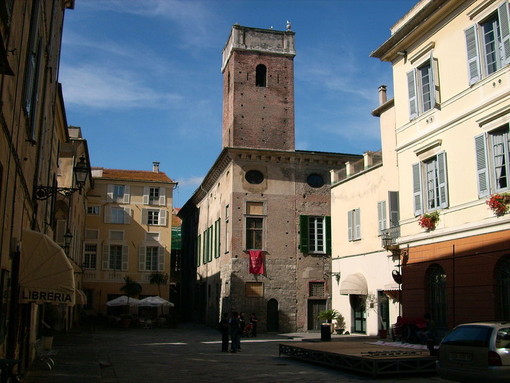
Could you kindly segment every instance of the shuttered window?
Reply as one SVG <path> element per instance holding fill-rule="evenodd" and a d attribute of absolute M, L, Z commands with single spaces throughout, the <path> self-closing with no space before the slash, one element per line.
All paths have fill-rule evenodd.
<path fill-rule="evenodd" d="M 413 178 L 413 199 L 415 215 L 417 216 L 423 214 L 424 211 L 433 211 L 442 208 L 448 207 L 448 189 L 447 180 L 446 153 L 442 152 L 421 163 L 414 164 L 412 168 Z"/>
<path fill-rule="evenodd" d="M 409 105 L 409 115 L 411 120 L 415 118 L 419 115 L 435 107 L 440 102 L 438 61 L 431 55 L 429 59 L 424 63 L 411 71 L 407 73 Z"/>
<path fill-rule="evenodd" d="M 304 216 L 300 216 L 300 249 L 303 254 L 331 254 L 331 218 L 328 216 Z"/>
<path fill-rule="evenodd" d="M 470 86 L 480 80 L 483 76 L 487 76 L 499 70 L 510 62 L 510 30 L 509 7 L 508 1 L 503 1 L 495 11 L 486 18 L 480 22 L 471 26 L 464 31 L 466 44 L 469 81 Z"/>
<path fill-rule="evenodd" d="M 386 208 L 386 201 L 380 201 L 377 203 L 378 215 L 378 231 L 380 235 L 387 227 Z"/>
<path fill-rule="evenodd" d="M 349 241 L 353 241 L 360 240 L 361 238 L 361 234 L 360 213 L 360 209 L 358 208 L 348 211 L 348 239 Z"/>
<path fill-rule="evenodd" d="M 484 197 L 492 193 L 507 191 L 510 186 L 508 178 L 510 174 L 510 135 L 508 125 L 503 128 L 490 132 L 475 137 L 476 162 L 477 168 L 478 191 L 479 197 Z"/>

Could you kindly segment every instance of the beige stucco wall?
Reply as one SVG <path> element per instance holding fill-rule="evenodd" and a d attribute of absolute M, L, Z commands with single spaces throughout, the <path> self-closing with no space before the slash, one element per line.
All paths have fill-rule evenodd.
<path fill-rule="evenodd" d="M 102 180 L 96 177 L 94 189 L 90 190 L 88 194 L 88 206 L 100 206 L 100 215 L 86 215 L 86 229 L 93 230 L 97 229 L 99 236 L 98 240 L 85 239 L 85 243 L 96 243 L 98 246 L 96 270 L 86 269 L 83 276 L 83 288 L 93 290 L 94 295 L 93 302 L 93 311 L 106 313 L 107 294 L 123 294 L 120 288 L 124 283 L 124 278 L 128 276 L 140 283 L 142 287 L 141 295 L 159 295 L 158 286 L 149 284 L 149 276 L 154 271 L 139 271 L 139 247 L 147 243 L 145 238 L 147 232 L 160 233 L 158 244 L 164 248 L 164 268 L 162 272 L 170 275 L 171 231 L 173 195 L 172 185 L 147 182 L 131 182 L 124 180 Z M 110 243 L 109 235 L 112 230 L 119 231 L 124 231 L 124 241 L 111 241 L 111 243 L 128 245 L 128 269 L 119 271 L 103 270 L 103 245 Z M 105 210 L 109 206 L 116 206 L 131 209 L 131 220 L 129 224 L 116 224 L 106 223 L 104 218 Z M 130 185 L 130 202 L 122 205 L 107 201 L 107 189 L 109 184 Z M 147 225 L 142 223 L 142 212 L 144 208 L 166 209 L 166 226 L 159 226 Z M 144 187 L 165 187 L 166 205 L 143 205 L 143 199 Z M 162 285 L 160 294 L 164 299 L 168 299 L 169 291 L 167 285 Z"/>

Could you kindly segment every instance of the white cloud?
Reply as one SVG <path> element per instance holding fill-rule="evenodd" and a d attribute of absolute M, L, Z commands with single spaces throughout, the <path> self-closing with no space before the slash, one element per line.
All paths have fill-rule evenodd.
<path fill-rule="evenodd" d="M 106 1 L 102 0 L 88 0 L 83 2 L 83 6 L 94 11 L 106 11 L 132 14 L 144 17 L 155 18 L 163 18 L 174 22 L 181 30 L 184 41 L 186 47 L 197 47 L 210 46 L 212 41 L 211 34 L 211 21 L 216 18 L 208 6 L 211 2 L 207 2 L 196 0 L 113 0 Z"/>
<path fill-rule="evenodd" d="M 179 102 L 181 98 L 178 94 L 159 92 L 146 86 L 139 81 L 134 73 L 105 67 L 83 65 L 79 67 L 66 66 L 61 69 L 60 81 L 64 84 L 64 93 L 66 104 L 83 106 L 102 109 L 137 108 L 166 108 L 173 103 Z"/>
<path fill-rule="evenodd" d="M 178 184 L 178 187 L 182 187 L 182 188 L 186 187 L 187 188 L 194 187 L 198 187 L 202 182 L 204 178 L 205 177 L 192 177 L 188 178 L 182 179 L 177 180 Z"/>

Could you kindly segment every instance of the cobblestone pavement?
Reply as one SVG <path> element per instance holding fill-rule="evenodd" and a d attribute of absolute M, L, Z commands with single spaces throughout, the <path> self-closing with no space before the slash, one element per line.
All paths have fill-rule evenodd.
<path fill-rule="evenodd" d="M 198 325 L 181 325 L 177 328 L 129 329 L 102 328 L 93 332 L 85 331 L 63 335 L 56 338 L 54 343 L 56 365 L 50 372 L 41 365 L 36 363 L 22 382 L 27 383 L 120 383 L 216 382 L 223 381 L 269 383 L 310 383 L 377 382 L 381 383 L 398 382 L 413 382 L 417 383 L 434 382 L 447 382 L 434 375 L 422 376 L 412 376 L 374 379 L 297 361 L 278 355 L 278 343 L 290 341 L 286 336 L 260 334 L 258 338 L 250 339 L 242 339 L 242 351 L 235 354 L 221 352 L 220 335 L 218 331 Z M 321 334 L 314 334 L 315 339 Z M 298 337 L 294 341 L 302 341 Z"/>

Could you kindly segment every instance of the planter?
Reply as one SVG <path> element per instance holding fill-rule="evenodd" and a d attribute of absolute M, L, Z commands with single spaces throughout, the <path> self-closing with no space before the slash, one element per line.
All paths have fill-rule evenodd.
<path fill-rule="evenodd" d="M 418 220 L 418 224 L 423 228 L 429 231 L 435 230 L 437 223 L 439 220 L 439 212 L 435 211 L 434 212 L 428 213 L 423 214 Z"/>
<path fill-rule="evenodd" d="M 386 339 L 387 337 L 387 330 L 385 329 L 380 329 L 378 333 L 379 338 L 382 339 Z"/>
<path fill-rule="evenodd" d="M 510 201 L 510 195 L 506 194 L 493 194 L 486 202 L 487 204 L 496 216 L 501 216 L 508 212 Z"/>
<path fill-rule="evenodd" d="M 335 330 L 337 335 L 341 335 L 343 334 L 345 330 L 343 329 L 337 329 Z"/>

